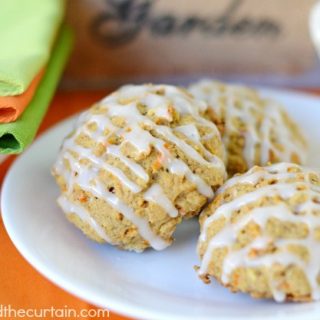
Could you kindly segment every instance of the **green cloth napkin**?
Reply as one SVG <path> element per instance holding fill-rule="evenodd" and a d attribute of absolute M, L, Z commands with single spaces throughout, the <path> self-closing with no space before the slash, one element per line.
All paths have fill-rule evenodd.
<path fill-rule="evenodd" d="M 15 122 L 3 124 L 0 124 L 0 153 L 4 154 L 19 153 L 23 151 L 32 141 L 50 102 L 52 98 L 64 68 L 68 56 L 71 50 L 72 42 L 72 34 L 69 28 L 65 26 L 63 26 L 54 46 L 51 58 L 46 68 L 46 71 L 32 100 L 27 108 L 24 112 Z"/>
<path fill-rule="evenodd" d="M 64 13 L 64 0 L 0 0 L 0 96 L 9 96 L 21 94 L 26 90 L 33 79 L 43 66 L 45 66 L 49 59 L 55 39 L 61 25 Z"/>

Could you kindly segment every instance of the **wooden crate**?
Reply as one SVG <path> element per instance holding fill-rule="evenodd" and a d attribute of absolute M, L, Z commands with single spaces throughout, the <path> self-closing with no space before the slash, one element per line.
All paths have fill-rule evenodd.
<path fill-rule="evenodd" d="M 74 51 L 65 76 L 69 84 L 78 84 L 82 86 L 100 86 L 106 83 L 116 83 L 137 80 L 155 80 L 170 76 L 187 76 L 200 74 L 223 75 L 233 74 L 256 75 L 278 74 L 293 75 L 303 73 L 313 68 L 315 61 L 315 51 L 309 35 L 308 21 L 311 8 L 316 1 L 313 0 L 171 0 L 72 0 L 68 1 L 67 19 L 76 31 L 76 42 Z"/>

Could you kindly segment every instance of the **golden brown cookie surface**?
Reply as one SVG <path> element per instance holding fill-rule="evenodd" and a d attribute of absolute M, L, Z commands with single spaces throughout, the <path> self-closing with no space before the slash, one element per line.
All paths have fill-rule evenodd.
<path fill-rule="evenodd" d="M 123 86 L 81 115 L 72 133 L 65 139 L 58 159 L 53 169 L 53 173 L 62 191 L 59 204 L 70 220 L 92 239 L 101 242 L 107 242 L 129 250 L 141 251 L 149 247 L 160 250 L 172 243 L 172 235 L 177 225 L 182 219 L 197 215 L 219 186 L 223 183 L 226 174 L 222 159 L 223 149 L 219 132 L 214 124 L 200 116 L 200 110 L 206 108 L 205 104 L 197 101 L 185 91 L 176 87 L 163 85 Z"/>
<path fill-rule="evenodd" d="M 209 107 L 205 114 L 219 127 L 227 153 L 227 170 L 230 176 L 236 173 L 242 173 L 249 169 L 255 165 L 265 165 L 284 161 L 304 164 L 306 151 L 306 143 L 297 125 L 280 105 L 274 101 L 262 98 L 258 92 L 253 89 L 244 86 L 225 84 L 219 82 L 207 80 L 203 80 L 190 86 L 189 91 L 197 98 L 202 99 L 208 103 Z"/>
<path fill-rule="evenodd" d="M 198 251 L 201 258 L 201 265 L 198 272 L 201 278 L 206 282 L 210 282 L 210 277 L 216 278 L 220 283 L 234 291 L 246 292 L 256 298 L 273 298 L 279 301 L 287 300 L 302 301 L 316 300 L 320 298 L 320 174 L 295 164 L 281 163 L 265 167 L 254 167 L 246 173 L 235 177 L 227 181 L 218 191 L 216 198 L 204 211 L 200 216 L 201 232 L 198 245 Z"/>

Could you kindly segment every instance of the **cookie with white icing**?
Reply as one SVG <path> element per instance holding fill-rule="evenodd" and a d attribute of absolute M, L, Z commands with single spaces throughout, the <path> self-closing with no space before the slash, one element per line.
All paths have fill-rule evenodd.
<path fill-rule="evenodd" d="M 217 195 L 214 200 L 204 211 L 200 216 L 201 232 L 198 244 L 198 252 L 201 258 L 201 264 L 198 270 L 200 277 L 206 282 L 210 282 L 210 277 L 214 277 L 223 285 L 235 292 L 239 291 L 248 293 L 257 298 L 273 298 L 278 301 L 290 300 L 297 301 L 320 300 L 320 173 L 291 163 L 280 163 L 265 167 L 254 167 L 245 174 L 235 176 L 229 180 L 217 191 Z"/>
<path fill-rule="evenodd" d="M 163 249 L 172 243 L 172 235 L 181 219 L 197 215 L 208 200 L 212 198 L 215 190 L 224 182 L 226 171 L 222 160 L 223 148 L 219 131 L 213 123 L 199 115 L 206 107 L 205 103 L 197 101 L 185 90 L 173 86 L 161 85 L 128 85 L 121 88 L 98 103 L 80 116 L 72 133 L 64 140 L 59 156 L 53 168 L 53 173 L 61 189 L 61 195 L 58 200 L 59 205 L 67 215 L 68 219 L 81 229 L 89 237 L 99 242 L 106 242 L 128 250 L 142 251 L 149 247 L 159 250 Z"/>
<path fill-rule="evenodd" d="M 297 125 L 280 105 L 274 101 L 263 99 L 256 90 L 244 86 L 224 84 L 219 82 L 207 80 L 203 80 L 190 86 L 189 91 L 197 98 L 202 99 L 208 103 L 209 108 L 205 113 L 220 129 L 227 152 L 227 170 L 230 176 L 236 173 L 242 173 L 249 169 L 254 165 L 265 165 L 284 161 L 304 164 L 306 151 L 306 142 Z"/>

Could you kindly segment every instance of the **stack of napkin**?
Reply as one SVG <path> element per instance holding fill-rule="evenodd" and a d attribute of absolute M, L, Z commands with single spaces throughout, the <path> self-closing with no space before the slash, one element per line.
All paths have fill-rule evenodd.
<path fill-rule="evenodd" d="M 33 139 L 54 93 L 71 48 L 72 39 L 70 30 L 63 23 L 65 5 L 63 0 L 1 0 L 0 13 L 0 37 L 1 41 L 0 58 L 0 154 L 21 153 L 30 143 Z"/>

